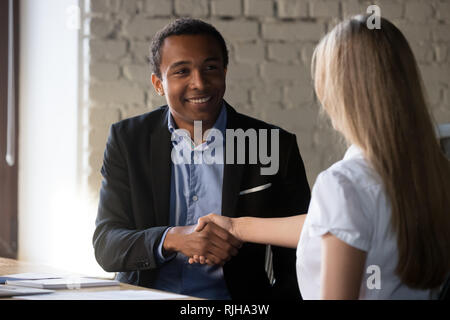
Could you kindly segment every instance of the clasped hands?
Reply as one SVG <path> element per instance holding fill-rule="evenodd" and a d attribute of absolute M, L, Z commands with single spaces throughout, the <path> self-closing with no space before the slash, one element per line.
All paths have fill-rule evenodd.
<path fill-rule="evenodd" d="M 189 258 L 189 263 L 196 263 L 212 265 L 222 265 L 238 254 L 238 249 L 242 247 L 242 243 L 233 232 L 233 223 L 231 218 L 221 216 L 214 214 L 210 214 L 199 219 L 197 225 L 185 226 L 171 228 L 167 234 L 163 246 L 163 254 L 174 252 L 180 252 Z"/>
<path fill-rule="evenodd" d="M 227 217 L 211 213 L 205 216 L 198 219 L 197 227 L 196 225 L 195 230 L 196 232 L 200 232 L 206 228 L 210 225 L 215 225 L 221 228 L 229 233 L 232 238 L 239 242 L 239 249 L 242 245 L 242 242 L 237 235 L 234 226 L 232 218 Z M 189 258 L 189 264 L 197 263 L 204 264 L 213 265 L 215 257 L 194 254 L 194 255 Z"/>

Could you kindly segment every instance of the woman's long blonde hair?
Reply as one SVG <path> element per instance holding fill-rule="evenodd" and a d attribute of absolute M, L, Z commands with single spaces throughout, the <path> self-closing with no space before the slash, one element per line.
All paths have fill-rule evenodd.
<path fill-rule="evenodd" d="M 398 263 L 396 271 L 403 283 L 413 288 L 420 289 L 436 288 L 441 285 L 450 269 L 450 164 L 440 148 L 424 96 L 419 70 L 410 47 L 401 32 L 387 20 L 381 17 L 381 29 L 368 29 L 366 22 L 369 16 L 356 16 L 339 24 L 321 40 L 313 55 L 312 70 L 317 96 L 336 129 L 342 133 L 348 141 L 359 146 L 383 182 L 392 207 L 392 227 L 397 236 L 398 252 Z"/>

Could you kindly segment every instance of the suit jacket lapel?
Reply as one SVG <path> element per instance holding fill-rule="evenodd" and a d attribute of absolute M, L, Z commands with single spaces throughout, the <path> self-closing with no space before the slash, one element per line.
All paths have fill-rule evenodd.
<path fill-rule="evenodd" d="M 244 165 L 232 164 L 226 164 L 226 155 L 227 151 L 225 147 L 224 158 L 224 171 L 222 191 L 222 215 L 230 217 L 235 217 L 236 213 L 235 211 L 237 202 L 239 195 Z M 227 110 L 227 129 L 234 129 L 239 128 L 237 116 L 237 112 L 229 105 L 225 102 Z"/>
<path fill-rule="evenodd" d="M 166 112 L 162 113 L 163 117 L 152 132 L 150 140 L 151 178 L 152 185 L 154 206 L 156 222 L 158 226 L 164 226 L 169 224 L 170 212 L 169 214 L 170 204 L 170 191 L 171 169 L 171 136 L 167 124 L 169 108 L 167 107 Z"/>

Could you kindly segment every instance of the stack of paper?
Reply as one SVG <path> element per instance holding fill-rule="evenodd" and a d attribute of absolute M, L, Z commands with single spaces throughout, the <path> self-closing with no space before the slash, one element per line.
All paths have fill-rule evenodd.
<path fill-rule="evenodd" d="M 69 278 L 49 279 L 25 280 L 6 280 L 6 285 L 16 286 L 36 288 L 45 289 L 76 289 L 93 287 L 116 286 L 120 284 L 118 280 L 105 280 L 93 278 L 79 277 L 73 277 Z"/>
<path fill-rule="evenodd" d="M 20 297 L 21 299 L 34 300 L 167 300 L 187 298 L 187 296 L 183 295 L 155 291 L 143 290 L 116 290 L 114 291 L 86 292 L 80 291 L 72 291 L 56 292 L 50 295 L 44 295 L 24 296 Z"/>
<path fill-rule="evenodd" d="M 63 275 L 59 275 L 44 273 L 21 273 L 19 274 L 14 274 L 4 275 L 0 276 L 0 284 L 4 284 L 7 280 L 11 281 L 20 280 L 27 280 L 48 279 L 57 279 L 62 278 L 65 276 Z"/>
<path fill-rule="evenodd" d="M 0 297 L 10 297 L 24 295 L 43 295 L 55 292 L 52 290 L 48 290 L 32 288 L 18 287 L 14 286 L 0 285 Z"/>

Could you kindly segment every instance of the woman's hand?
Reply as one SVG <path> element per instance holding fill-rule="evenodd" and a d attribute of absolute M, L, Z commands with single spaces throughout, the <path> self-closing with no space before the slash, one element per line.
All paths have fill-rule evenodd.
<path fill-rule="evenodd" d="M 235 233 L 234 224 L 233 219 L 228 217 L 212 213 L 198 219 L 197 225 L 195 229 L 195 231 L 200 231 L 210 222 L 211 222 L 226 230 L 239 240 L 240 240 Z"/>
<path fill-rule="evenodd" d="M 236 238 L 240 240 L 237 236 L 235 231 L 233 219 L 231 218 L 212 213 L 198 219 L 197 225 L 195 229 L 196 233 L 202 231 L 208 223 L 213 223 L 226 230 Z M 210 264 L 207 258 L 203 256 L 194 255 L 188 259 L 190 264 L 196 263 L 205 264 Z"/>

